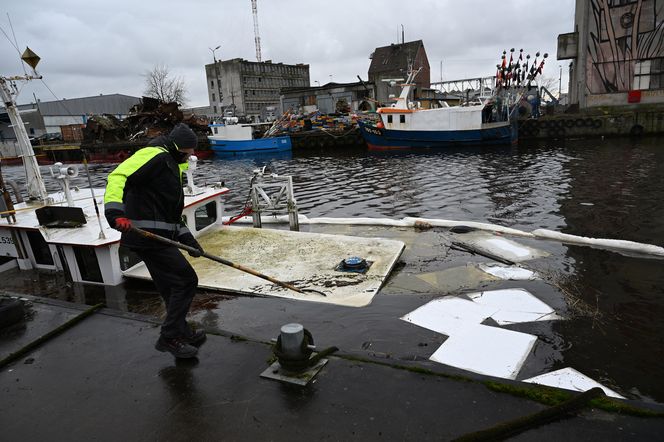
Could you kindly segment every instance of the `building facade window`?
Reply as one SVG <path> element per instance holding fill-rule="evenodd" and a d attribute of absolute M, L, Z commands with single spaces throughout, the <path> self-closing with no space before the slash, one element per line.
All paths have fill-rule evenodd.
<path fill-rule="evenodd" d="M 215 93 L 212 93 L 212 101 L 215 102 L 216 100 L 216 98 Z"/>
<path fill-rule="evenodd" d="M 655 58 L 653 59 L 637 61 L 634 66 L 634 72 L 633 89 L 636 90 L 659 89 L 664 88 L 664 58 Z"/>

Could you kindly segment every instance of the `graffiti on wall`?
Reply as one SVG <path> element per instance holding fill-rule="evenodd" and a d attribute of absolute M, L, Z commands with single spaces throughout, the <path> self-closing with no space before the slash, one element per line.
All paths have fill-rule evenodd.
<path fill-rule="evenodd" d="M 586 83 L 590 94 L 598 94 L 633 90 L 635 74 L 639 77 L 652 74 L 664 73 L 664 4 L 664 0 L 590 0 L 588 53 L 586 70 L 588 77 Z M 659 87 L 659 76 L 655 75 L 657 82 L 647 83 L 647 88 Z"/>

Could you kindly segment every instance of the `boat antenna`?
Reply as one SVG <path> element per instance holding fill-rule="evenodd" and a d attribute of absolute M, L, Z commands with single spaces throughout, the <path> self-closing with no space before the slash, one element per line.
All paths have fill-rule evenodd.
<path fill-rule="evenodd" d="M 10 45 L 12 45 L 19 55 L 20 58 L 21 54 L 21 53 L 19 48 L 14 30 L 9 13 L 7 13 L 7 17 L 12 35 L 13 36 L 13 40 L 9 37 L 5 30 L 0 27 L 0 29 L 8 41 L 9 41 Z M 28 74 L 22 62 L 21 64 L 22 68 L 25 76 L 29 75 Z"/>
<path fill-rule="evenodd" d="M 99 225 L 100 230 L 99 239 L 107 239 L 103 231 L 103 227 L 98 206 L 94 192 L 93 186 L 89 170 L 87 159 L 87 153 L 84 149 L 82 152 L 83 162 L 86 173 L 95 210 Z"/>

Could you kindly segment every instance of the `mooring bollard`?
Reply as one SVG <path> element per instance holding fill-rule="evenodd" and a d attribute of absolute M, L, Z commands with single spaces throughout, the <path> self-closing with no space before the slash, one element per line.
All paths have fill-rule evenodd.
<path fill-rule="evenodd" d="M 304 329 L 303 325 L 295 323 L 292 323 L 281 326 L 280 336 L 281 350 L 286 357 L 295 358 L 303 357 L 302 350 L 302 343 L 304 339 Z"/>

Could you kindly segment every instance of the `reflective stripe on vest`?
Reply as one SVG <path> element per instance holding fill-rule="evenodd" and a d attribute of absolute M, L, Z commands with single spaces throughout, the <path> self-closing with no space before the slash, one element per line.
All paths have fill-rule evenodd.
<path fill-rule="evenodd" d="M 180 224 L 163 222 L 164 221 L 144 220 L 131 220 L 132 226 L 140 228 L 150 228 L 163 230 L 174 231 L 180 230 L 179 229 Z"/>
<path fill-rule="evenodd" d="M 105 209 L 111 209 L 120 210 L 124 212 L 125 210 L 125 206 L 123 203 L 115 202 L 111 201 L 113 202 L 109 202 L 105 203 Z"/>

